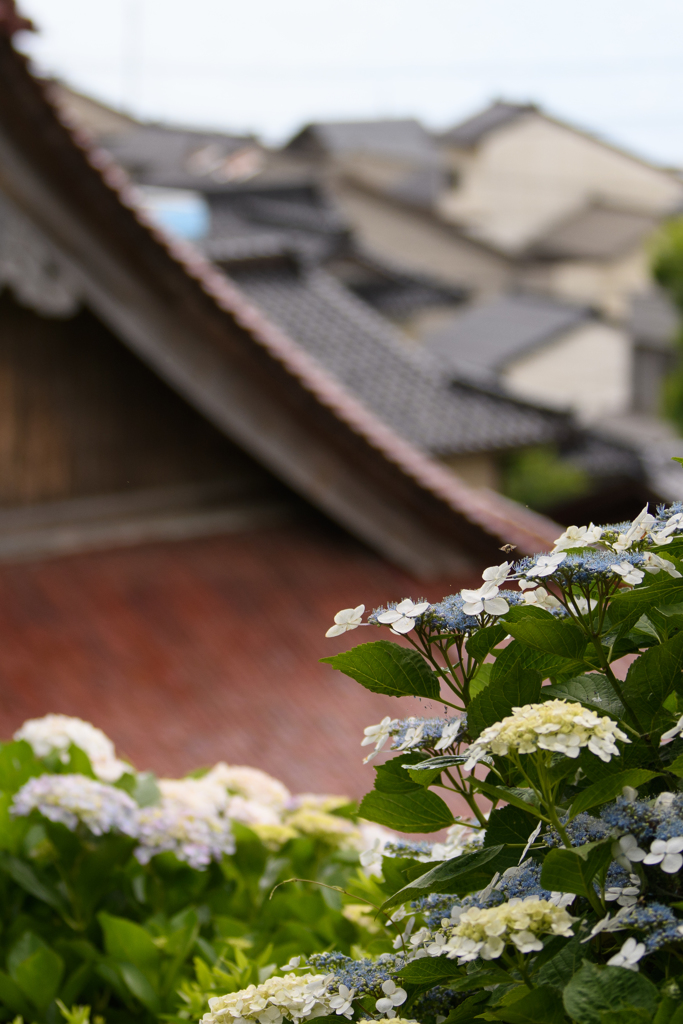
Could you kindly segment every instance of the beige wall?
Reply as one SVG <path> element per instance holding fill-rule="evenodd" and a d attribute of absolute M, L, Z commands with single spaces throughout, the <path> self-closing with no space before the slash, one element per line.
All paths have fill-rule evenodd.
<path fill-rule="evenodd" d="M 574 410 L 583 422 L 594 422 L 606 416 L 627 412 L 631 402 L 632 378 L 632 353 L 631 342 L 625 332 L 606 324 L 592 323 L 577 328 L 550 344 L 515 361 L 503 374 L 503 382 L 511 392 L 523 398 L 553 407 Z"/>
<path fill-rule="evenodd" d="M 450 456 L 443 459 L 444 464 L 465 482 L 474 487 L 485 487 L 495 490 L 500 490 L 500 471 L 496 456 L 489 453 L 479 453 L 466 455 Z"/>
<path fill-rule="evenodd" d="M 565 300 L 594 306 L 610 318 L 623 319 L 628 315 L 633 295 L 647 290 L 652 285 L 647 252 L 643 247 L 616 260 L 600 262 L 584 260 L 573 260 L 527 264 L 520 269 L 517 280 L 520 286 L 543 292 Z"/>
<path fill-rule="evenodd" d="M 439 207 L 444 218 L 467 226 L 473 235 L 510 253 L 520 251 L 551 226 L 593 200 L 605 199 L 630 208 L 660 214 L 675 206 L 683 196 L 683 185 L 669 173 L 650 166 L 599 141 L 537 114 L 530 114 L 491 133 L 483 139 L 468 164 L 457 152 L 451 154 L 452 165 L 460 171 L 460 186 L 443 196 Z"/>
<path fill-rule="evenodd" d="M 369 250 L 397 265 L 413 271 L 432 275 L 446 283 L 470 287 L 483 294 L 492 294 L 504 289 L 511 281 L 511 269 L 505 259 L 485 252 L 465 239 L 459 238 L 451 228 L 430 221 L 427 216 L 403 208 L 397 203 L 377 197 L 346 184 L 333 185 L 336 197 L 353 226 L 361 242 Z"/>

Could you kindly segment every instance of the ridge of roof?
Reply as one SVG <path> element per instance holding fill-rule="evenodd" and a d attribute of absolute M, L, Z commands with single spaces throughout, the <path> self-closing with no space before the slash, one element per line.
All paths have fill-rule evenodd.
<path fill-rule="evenodd" d="M 513 122 L 525 114 L 539 112 L 539 108 L 534 104 L 520 104 L 499 100 L 494 102 L 484 109 L 436 136 L 441 143 L 450 144 L 467 148 L 475 145 L 483 138 L 491 132 Z"/>
<path fill-rule="evenodd" d="M 559 527 L 546 517 L 522 507 L 494 492 L 476 489 L 466 484 L 415 446 L 401 438 L 327 373 L 283 331 L 271 323 L 224 274 L 211 264 L 189 243 L 170 237 L 139 207 L 136 194 L 126 173 L 113 162 L 106 152 L 93 146 L 89 135 L 69 124 L 49 97 L 49 87 L 30 74 L 26 57 L 8 48 L 21 72 L 34 87 L 33 104 L 40 98 L 63 137 L 53 131 L 48 141 L 41 140 L 41 145 L 62 146 L 66 140 L 80 152 L 84 161 L 101 183 L 137 222 L 149 238 L 213 303 L 216 308 L 226 314 L 276 363 L 323 407 L 327 408 L 350 432 L 360 438 L 420 489 L 489 537 L 514 543 L 525 553 L 550 547 Z M 64 191 L 64 177 L 56 176 L 59 191 Z"/>
<path fill-rule="evenodd" d="M 10 38 L 19 31 L 35 31 L 35 27 L 33 23 L 30 19 L 23 16 L 17 11 L 15 0 L 0 0 L 0 35 Z"/>

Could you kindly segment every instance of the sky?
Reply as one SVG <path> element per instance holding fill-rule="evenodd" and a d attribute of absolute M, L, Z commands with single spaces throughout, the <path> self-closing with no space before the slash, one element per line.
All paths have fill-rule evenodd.
<path fill-rule="evenodd" d="M 19 0 L 22 11 L 34 19 L 40 34 L 20 37 L 20 47 L 33 57 L 39 69 L 141 118 L 255 134 L 274 144 L 285 140 L 307 121 L 417 116 L 430 128 L 446 128 L 496 98 L 536 102 L 554 114 L 660 163 L 683 166 L 683 2 L 677 0 L 565 0 L 323 0 L 113 0 Z"/>

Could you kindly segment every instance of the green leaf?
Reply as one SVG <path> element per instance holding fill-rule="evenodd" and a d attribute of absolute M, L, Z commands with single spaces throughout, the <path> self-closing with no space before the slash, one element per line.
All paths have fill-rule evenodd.
<path fill-rule="evenodd" d="M 454 818 L 449 808 L 441 798 L 420 786 L 415 786 L 407 776 L 406 780 L 414 787 L 411 791 L 388 793 L 374 790 L 366 795 L 361 802 L 359 809 L 360 816 L 376 823 L 404 832 L 431 833 L 454 824 Z"/>
<path fill-rule="evenodd" d="M 61 957 L 30 931 L 26 931 L 12 948 L 7 958 L 7 965 L 12 978 L 25 997 L 43 1012 L 56 996 L 60 985 L 64 970 L 64 962 Z"/>
<path fill-rule="evenodd" d="M 625 786 L 636 788 L 661 774 L 643 769 L 631 769 L 619 772 L 605 779 L 595 783 L 580 793 L 575 799 L 570 809 L 570 818 L 601 804 L 609 802 L 617 797 Z"/>
<path fill-rule="evenodd" d="M 657 723 L 666 721 L 662 716 L 662 705 L 668 696 L 674 689 L 678 691 L 682 690 L 683 678 L 680 672 L 683 668 L 683 630 L 665 643 L 649 649 L 639 656 L 630 666 L 623 686 L 624 697 L 637 715 L 639 722 L 645 731 L 652 729 Z"/>
<path fill-rule="evenodd" d="M 524 674 L 511 676 L 500 681 L 493 681 L 493 673 L 491 683 L 472 700 L 468 707 L 468 731 L 472 739 L 476 738 L 484 729 L 510 715 L 513 707 L 537 702 L 540 698 L 541 690 L 541 674 L 530 671 Z"/>
<path fill-rule="evenodd" d="M 444 957 L 426 957 L 410 962 L 400 972 L 400 977 L 403 983 L 437 985 L 443 981 L 462 977 L 463 972 L 462 967 L 458 966 L 456 961 L 448 960 Z"/>
<path fill-rule="evenodd" d="M 534 815 L 519 807 L 509 804 L 508 805 L 491 813 L 489 819 L 484 842 L 484 847 L 500 845 L 516 847 L 517 861 L 526 844 L 530 835 L 538 824 L 538 818 Z"/>
<path fill-rule="evenodd" d="M 474 697 L 490 684 L 493 670 L 494 664 L 487 662 L 480 665 L 475 675 L 470 681 L 469 690 L 471 700 Z"/>
<path fill-rule="evenodd" d="M 506 1007 L 498 1007 L 493 1011 L 496 1017 L 507 1024 L 562 1024 L 565 1019 L 562 1006 L 558 999 L 557 991 L 549 987 L 538 987 Z"/>
<path fill-rule="evenodd" d="M 541 966 L 537 976 L 539 985 L 550 985 L 557 989 L 562 989 L 580 968 L 587 956 L 588 952 L 587 946 L 580 941 L 582 936 L 578 935 L 571 939 L 566 940 L 558 952 Z"/>
<path fill-rule="evenodd" d="M 683 755 L 680 755 L 672 761 L 667 767 L 667 771 L 672 773 L 681 778 L 683 778 Z"/>
<path fill-rule="evenodd" d="M 388 899 L 382 906 L 384 910 L 418 898 L 429 893 L 452 893 L 458 895 L 465 895 L 471 892 L 485 887 L 490 881 L 496 869 L 492 866 L 504 847 L 498 846 L 453 858 L 436 866 L 405 886 Z"/>
<path fill-rule="evenodd" d="M 592 893 L 590 886 L 595 876 L 611 862 L 611 840 L 585 844 L 584 846 L 571 849 L 552 849 L 544 859 L 540 882 L 542 887 L 551 890 L 587 896 Z"/>
<path fill-rule="evenodd" d="M 153 976 L 158 968 L 161 958 L 161 953 L 146 930 L 134 922 L 124 918 L 114 916 L 102 911 L 97 917 L 103 932 L 106 952 L 115 959 L 130 962 L 142 971 Z"/>
<path fill-rule="evenodd" d="M 157 1014 L 160 1008 L 159 998 L 147 977 L 139 968 L 131 963 L 117 963 L 118 969 L 129 991 L 136 998 L 151 1012 Z"/>
<path fill-rule="evenodd" d="M 45 773 L 45 767 L 34 755 L 32 748 L 27 742 L 22 740 L 3 744 L 0 747 L 0 790 L 13 794 L 30 778 Z"/>
<path fill-rule="evenodd" d="M 487 655 L 499 644 L 504 640 L 508 632 L 506 628 L 499 624 L 484 627 L 470 636 L 465 645 L 468 654 L 478 662 L 483 662 Z"/>
<path fill-rule="evenodd" d="M 519 621 L 507 623 L 508 633 L 528 646 L 552 655 L 582 661 L 588 640 L 582 630 L 571 622 L 555 619 L 550 616 L 546 619 L 523 619 Z"/>
<path fill-rule="evenodd" d="M 490 994 L 487 992 L 477 992 L 453 1010 L 442 1024 L 472 1024 L 473 1020 L 478 1016 L 478 1011 L 483 1003 L 489 998 Z"/>
<path fill-rule="evenodd" d="M 502 801 L 533 814 L 533 808 L 538 807 L 538 798 L 531 789 L 523 789 L 492 785 L 486 781 L 471 777 L 471 783 L 473 787 L 479 790 L 496 802 Z"/>
<path fill-rule="evenodd" d="M 421 752 L 403 753 L 381 765 L 375 765 L 375 790 L 385 793 L 393 793 L 414 792 L 421 788 L 421 784 L 414 782 L 406 772 L 405 768 L 421 762 L 424 756 Z"/>
<path fill-rule="evenodd" d="M 621 592 L 611 600 L 606 619 L 606 627 L 611 633 L 621 636 L 631 630 L 642 614 L 646 614 L 651 607 L 669 606 L 683 601 L 683 580 L 673 579 L 667 576 L 662 579 L 656 580 L 648 585 L 641 584 L 629 592 Z"/>
<path fill-rule="evenodd" d="M 412 772 L 430 771 L 437 768 L 442 771 L 450 767 L 456 766 L 464 763 L 469 759 L 466 753 L 461 755 L 440 755 L 420 762 L 410 766 L 410 773 L 412 778 Z"/>
<path fill-rule="evenodd" d="M 644 1009 L 653 1015 L 657 1004 L 658 996 L 657 987 L 642 974 L 618 967 L 600 967 L 587 963 L 570 981 L 563 992 L 563 1001 L 566 1012 L 578 1024 L 601 1024 L 601 1013 L 605 1011 L 614 1011 L 631 1007 Z"/>
<path fill-rule="evenodd" d="M 402 647 L 395 643 L 384 640 L 363 644 L 334 656 L 321 659 L 321 661 L 346 674 L 371 691 L 396 696 L 412 695 L 438 700 L 440 695 L 439 677 L 432 671 L 423 657 L 416 651 Z"/>
<path fill-rule="evenodd" d="M 594 711 L 618 719 L 623 717 L 624 709 L 617 695 L 608 679 L 604 675 L 597 673 L 589 673 L 544 687 L 543 695 L 551 698 L 564 699 L 573 702 L 578 702 Z"/>
<path fill-rule="evenodd" d="M 653 1018 L 649 1011 L 643 1008 L 637 1008 L 632 1005 L 618 1010 L 602 1010 L 600 1013 L 600 1024 L 652 1024 Z"/>
<path fill-rule="evenodd" d="M 22 860 L 5 853 L 0 853 L 0 869 L 10 876 L 18 885 L 31 895 L 50 906 L 68 919 L 68 908 L 64 899 L 58 891 L 40 880 L 30 866 Z"/>
<path fill-rule="evenodd" d="M 0 1003 L 7 1007 L 13 1013 L 21 1015 L 25 1020 L 30 1019 L 33 1013 L 21 990 L 14 980 L 0 970 Z"/>

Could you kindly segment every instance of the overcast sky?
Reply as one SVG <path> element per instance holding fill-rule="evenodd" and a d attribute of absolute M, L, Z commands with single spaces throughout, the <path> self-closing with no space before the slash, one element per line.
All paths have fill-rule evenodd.
<path fill-rule="evenodd" d="M 35 37 L 22 36 L 20 45 L 34 57 L 40 69 L 59 76 L 80 89 L 145 118 L 258 133 L 270 141 L 281 141 L 308 120 L 416 116 L 432 127 L 446 127 L 496 97 L 538 102 L 550 111 L 660 162 L 683 165 L 683 2 L 676 0 L 425 0 L 103 0 L 19 0 L 22 10 L 33 18 L 41 32 Z"/>

